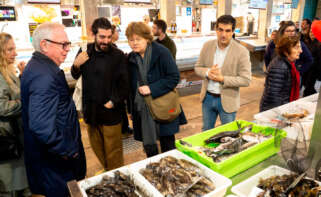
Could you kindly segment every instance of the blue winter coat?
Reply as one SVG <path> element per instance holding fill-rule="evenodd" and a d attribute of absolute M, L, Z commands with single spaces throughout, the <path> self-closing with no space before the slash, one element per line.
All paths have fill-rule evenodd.
<path fill-rule="evenodd" d="M 152 42 L 152 51 L 151 58 L 150 67 L 147 74 L 147 79 L 151 92 L 152 97 L 155 98 L 159 97 L 165 94 L 174 89 L 177 85 L 179 81 L 180 77 L 178 69 L 176 64 L 169 50 L 163 46 L 155 42 Z M 177 119 L 169 123 L 160 123 L 160 136 L 168 136 L 173 135 L 179 131 L 179 125 L 187 123 L 183 110 Z M 133 53 L 129 53 L 129 68 L 131 89 L 130 100 L 132 106 L 135 98 L 137 87 L 137 73 L 138 67 L 135 61 L 133 61 Z M 136 140 L 142 140 L 141 131 L 141 123 L 140 118 L 138 114 L 133 107 L 131 111 L 133 118 L 134 136 Z"/>
<path fill-rule="evenodd" d="M 25 161 L 29 185 L 32 193 L 44 195 L 47 197 L 63 197 L 68 196 L 67 182 L 74 179 L 79 180 L 84 178 L 86 173 L 86 164 L 79 123 L 76 110 L 74 103 L 69 94 L 69 88 L 66 81 L 64 73 L 53 61 L 46 56 L 36 51 L 32 57 L 23 73 L 21 81 L 21 92 L 22 108 L 23 124 L 25 139 Z M 77 152 L 78 156 L 74 157 Z"/>
<path fill-rule="evenodd" d="M 296 67 L 299 70 L 301 77 L 304 72 L 308 71 L 313 62 L 313 58 L 311 53 L 307 46 L 306 46 L 304 42 L 300 41 L 302 50 L 302 54 L 301 52 L 299 59 L 295 62 Z M 268 45 L 266 49 L 266 51 L 264 55 L 264 59 L 266 67 L 267 69 L 269 65 L 273 58 L 277 56 L 275 49 L 276 47 L 275 43 L 272 40 Z"/>

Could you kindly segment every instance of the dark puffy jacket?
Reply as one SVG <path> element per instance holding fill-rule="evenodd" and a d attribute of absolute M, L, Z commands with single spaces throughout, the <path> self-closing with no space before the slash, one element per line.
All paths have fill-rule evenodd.
<path fill-rule="evenodd" d="M 277 56 L 277 57 L 273 59 L 268 68 L 268 73 L 266 77 L 265 86 L 262 98 L 261 97 L 260 108 L 260 112 L 265 111 L 275 107 L 277 107 L 290 102 L 291 86 L 291 79 L 292 81 L 291 72 L 291 64 L 286 58 Z"/>
<path fill-rule="evenodd" d="M 304 42 L 300 41 L 302 50 L 302 53 L 300 54 L 300 58 L 295 62 L 296 67 L 299 70 L 301 77 L 304 72 L 308 71 L 313 62 L 313 58 L 311 53 L 307 46 L 306 46 Z M 276 46 L 275 44 L 272 40 L 268 45 L 266 49 L 266 51 L 264 55 L 264 59 L 266 67 L 267 69 L 269 66 L 269 65 L 273 59 L 273 58 L 277 56 L 275 50 Z"/>

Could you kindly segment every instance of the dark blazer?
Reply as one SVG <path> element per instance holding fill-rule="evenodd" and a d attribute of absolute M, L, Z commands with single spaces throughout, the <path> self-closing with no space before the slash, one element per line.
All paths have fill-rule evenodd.
<path fill-rule="evenodd" d="M 260 106 L 260 112 L 268 110 L 272 108 L 277 107 L 290 102 L 291 86 L 292 79 L 291 74 L 291 64 L 286 58 L 277 56 L 277 57 L 273 59 L 268 68 L 268 73 L 266 77 L 265 84 L 263 95 L 261 99 Z"/>
<path fill-rule="evenodd" d="M 86 174 L 86 163 L 77 113 L 74 102 L 69 94 L 69 90 L 64 73 L 52 60 L 39 52 L 35 52 L 26 67 L 22 75 L 21 82 L 21 90 L 22 112 L 24 133 L 25 145 L 25 161 L 28 180 L 30 189 L 32 193 L 44 195 L 47 197 L 63 197 L 68 196 L 67 182 L 74 179 L 79 180 L 84 178 Z"/>
<path fill-rule="evenodd" d="M 95 50 L 94 43 L 92 43 L 87 45 L 87 52 L 90 59 L 86 62 L 78 69 L 72 66 L 71 73 L 73 78 L 77 79 L 82 76 L 83 89 L 82 93 L 84 118 L 86 123 L 92 125 L 115 125 L 120 123 L 122 118 L 121 110 L 124 100 L 128 98 L 129 87 L 127 65 L 127 58 L 122 51 L 112 45 L 107 52 L 100 52 Z M 114 103 L 114 108 L 108 110 L 104 105 L 110 100 Z"/>
<path fill-rule="evenodd" d="M 301 52 L 300 57 L 295 63 L 295 64 L 300 73 L 301 77 L 304 72 L 308 71 L 313 62 L 313 58 L 311 53 L 307 46 L 306 46 L 304 42 L 300 41 L 302 50 L 302 54 Z M 264 59 L 266 67 L 268 68 L 270 63 L 273 59 L 273 58 L 277 56 L 275 49 L 276 47 L 275 43 L 272 40 L 268 45 L 266 49 L 266 51 L 264 55 Z"/>
<path fill-rule="evenodd" d="M 159 97 L 165 94 L 174 89 L 177 85 L 179 81 L 180 77 L 178 69 L 176 64 L 169 50 L 163 46 L 155 42 L 152 42 L 152 55 L 150 65 L 151 65 L 148 71 L 147 78 L 148 83 L 151 90 L 151 94 L 153 98 Z M 135 110 L 134 102 L 137 88 L 137 75 L 138 67 L 134 59 L 134 54 L 132 51 L 129 55 L 129 67 L 131 91 L 130 98 L 131 108 L 130 112 L 133 116 L 134 136 L 136 140 L 142 140 L 141 133 L 141 123 L 140 118 L 138 114 Z M 160 123 L 160 136 L 167 136 L 172 135 L 179 132 L 179 125 L 187 123 L 183 110 L 179 117 L 173 121 L 169 123 Z"/>

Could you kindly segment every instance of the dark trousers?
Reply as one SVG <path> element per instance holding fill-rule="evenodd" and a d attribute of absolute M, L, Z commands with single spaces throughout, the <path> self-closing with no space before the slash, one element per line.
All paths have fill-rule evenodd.
<path fill-rule="evenodd" d="M 161 152 L 167 152 L 167 151 L 175 149 L 175 135 L 171 135 L 169 136 L 161 136 L 159 139 L 161 148 Z M 147 156 L 147 157 L 151 157 L 156 155 L 159 154 L 159 150 L 158 149 L 157 144 L 153 145 L 145 145 L 144 148 L 145 152 Z"/>
<path fill-rule="evenodd" d="M 127 114 L 126 109 L 126 105 L 124 104 L 126 103 L 122 104 L 120 108 L 121 112 L 122 126 L 122 134 L 130 133 L 129 130 L 129 123 Z"/>
<path fill-rule="evenodd" d="M 319 73 L 318 74 L 318 70 L 314 67 L 313 66 L 310 70 L 303 74 L 302 81 L 302 83 L 305 88 L 303 93 L 303 97 L 309 96 L 316 93 L 316 91 L 314 87 L 316 81 Z"/>

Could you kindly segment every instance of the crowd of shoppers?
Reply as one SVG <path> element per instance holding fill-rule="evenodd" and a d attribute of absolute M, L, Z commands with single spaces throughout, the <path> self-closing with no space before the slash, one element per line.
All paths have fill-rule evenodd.
<path fill-rule="evenodd" d="M 71 46 L 63 25 L 55 23 L 43 23 L 34 31 L 32 44 L 35 50 L 26 67 L 24 61 L 17 64 L 21 76 L 17 77 L 14 65 L 16 55 L 15 44 L 11 35 L 4 33 L 0 33 L 0 137 L 14 136 L 15 154 L 9 155 L 10 151 L 4 152 L 6 147 L 0 145 L 2 155 L 0 155 L 0 196 L 8 197 L 17 196 L 31 196 L 62 197 L 69 196 L 67 185 L 67 181 L 84 179 L 86 172 L 86 162 L 76 107 L 69 93 L 69 89 L 64 73 L 59 67 L 65 60 Z M 152 28 L 142 22 L 131 22 L 125 32 L 131 51 L 128 55 L 118 49 L 116 42 L 119 37 L 117 27 L 112 25 L 106 18 L 96 18 L 91 27 L 95 42 L 88 44 L 85 50 L 80 49 L 71 68 L 71 74 L 76 79 L 82 78 L 82 92 L 82 110 L 91 146 L 104 170 L 110 170 L 124 165 L 123 155 L 122 132 L 128 129 L 128 116 L 132 120 L 133 126 L 134 138 L 142 142 L 146 156 L 150 157 L 175 148 L 175 134 L 179 132 L 180 125 L 188 123 L 181 105 L 180 113 L 173 121 L 161 122 L 154 118 L 145 97 L 156 99 L 174 90 L 180 79 L 180 74 L 175 61 L 177 49 L 173 40 L 166 34 L 167 24 L 162 20 L 155 20 Z M 216 26 L 217 39 L 206 42 L 203 46 L 194 70 L 203 80 L 200 96 L 202 104 L 203 122 L 203 131 L 214 128 L 219 115 L 222 124 L 234 121 L 240 105 L 240 88 L 249 86 L 251 81 L 251 65 L 249 51 L 233 39 L 236 21 L 231 15 L 223 15 L 217 19 Z M 264 90 L 260 105 L 260 111 L 264 111 L 298 99 L 300 95 L 300 86 L 305 87 L 304 96 L 315 94 L 314 83 L 321 78 L 320 42 L 316 40 L 311 29 L 311 20 L 305 19 L 301 24 L 301 33 L 292 21 L 282 22 L 278 31 L 274 31 L 275 36 L 268 45 L 264 59 L 267 69 L 267 73 Z M 156 146 L 159 139 L 161 151 Z M 155 41 L 153 35 L 158 37 Z"/>
<path fill-rule="evenodd" d="M 260 111 L 264 111 L 284 104 L 290 102 L 299 98 L 300 94 L 300 89 L 303 96 L 308 96 L 316 93 L 315 86 L 316 81 L 320 79 L 321 71 L 320 61 L 321 49 L 321 44 L 314 36 L 311 27 L 312 22 L 308 19 L 304 19 L 301 24 L 301 32 L 298 28 L 299 26 L 291 21 L 282 21 L 275 40 L 272 40 L 268 45 L 264 57 L 265 64 L 267 68 L 267 73 L 264 92 L 261 100 Z M 287 38 L 293 38 L 291 39 L 285 39 Z"/>
<path fill-rule="evenodd" d="M 292 37 L 297 35 L 296 28 L 294 22 L 290 21 L 285 21 L 279 28 L 277 37 L 275 41 L 269 43 L 267 47 L 266 52 L 264 56 L 265 65 L 268 69 L 270 63 L 277 55 L 275 48 L 278 41 L 283 37 Z M 308 70 L 313 62 L 313 59 L 311 53 L 306 45 L 303 41 L 299 41 L 301 42 L 302 52 L 299 59 L 294 63 L 297 67 L 301 75 Z"/>

